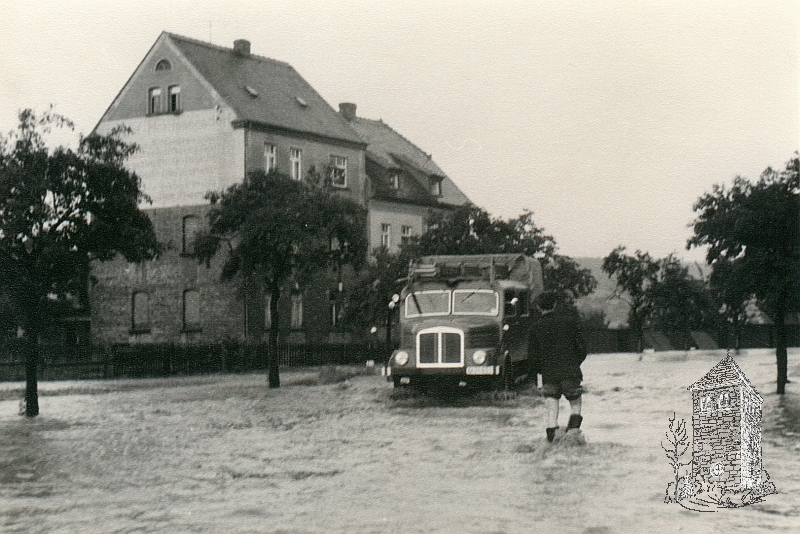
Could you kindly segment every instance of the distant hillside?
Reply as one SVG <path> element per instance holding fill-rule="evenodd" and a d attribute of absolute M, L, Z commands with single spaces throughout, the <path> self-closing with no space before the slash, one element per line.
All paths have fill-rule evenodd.
<path fill-rule="evenodd" d="M 628 311 L 629 307 L 623 300 L 612 298 L 616 285 L 602 270 L 603 258 L 573 258 L 581 268 L 588 268 L 597 281 L 597 287 L 591 295 L 578 299 L 577 306 L 582 313 L 589 313 L 596 310 L 602 310 L 605 314 L 605 318 L 611 328 L 620 328 L 627 324 Z"/>
<path fill-rule="evenodd" d="M 605 314 L 605 318 L 611 328 L 626 327 L 629 307 L 625 301 L 611 297 L 616 287 L 615 282 L 610 279 L 607 274 L 602 271 L 603 258 L 573 258 L 581 268 L 588 268 L 598 283 L 597 287 L 591 295 L 577 300 L 577 307 L 583 314 L 595 310 L 602 310 Z M 698 277 L 701 273 L 704 278 L 710 274 L 711 267 L 695 263 L 689 266 L 689 272 L 691 276 Z"/>

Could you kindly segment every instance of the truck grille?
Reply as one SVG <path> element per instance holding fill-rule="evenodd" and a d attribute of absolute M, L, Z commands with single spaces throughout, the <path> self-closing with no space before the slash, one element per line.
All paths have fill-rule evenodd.
<path fill-rule="evenodd" d="M 419 366 L 463 366 L 463 331 L 444 327 L 438 327 L 421 331 L 417 336 L 417 362 Z"/>

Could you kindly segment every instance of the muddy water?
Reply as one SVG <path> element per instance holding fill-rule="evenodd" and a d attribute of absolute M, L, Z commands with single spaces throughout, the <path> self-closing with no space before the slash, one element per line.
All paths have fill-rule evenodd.
<path fill-rule="evenodd" d="M 523 388 L 509 399 L 470 393 L 444 396 L 398 393 L 378 376 L 355 376 L 345 381 L 318 380 L 318 372 L 283 372 L 281 389 L 268 390 L 264 375 L 225 376 L 149 381 L 42 383 L 41 416 L 30 421 L 16 415 L 19 384 L 0 384 L 0 422 L 0 532 L 160 532 L 375 533 L 451 532 L 455 533 L 576 532 L 796 532 L 800 521 L 800 437 L 797 426 L 800 374 L 795 364 L 785 398 L 774 396 L 774 355 L 766 351 L 749 351 L 736 360 L 764 398 L 764 464 L 780 492 L 759 505 L 701 515 L 662 502 L 671 471 L 660 445 L 671 414 L 691 420 L 688 388 L 725 354 L 719 353 L 590 356 L 583 367 L 586 388 L 583 431 L 588 444 L 577 447 L 548 446 L 544 442 L 544 406 L 533 388 Z M 797 362 L 799 352 L 793 351 L 789 362 Z"/>

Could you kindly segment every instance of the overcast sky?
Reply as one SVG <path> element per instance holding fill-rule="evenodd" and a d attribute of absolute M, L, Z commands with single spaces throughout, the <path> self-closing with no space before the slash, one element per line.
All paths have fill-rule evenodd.
<path fill-rule="evenodd" d="M 287 0 L 81 1 L 4 3 L 0 32 L 0 132 L 13 130 L 20 108 L 43 110 L 52 102 L 58 111 L 75 121 L 77 132 L 88 134 L 163 30 L 229 47 L 237 37 L 251 40 L 253 53 L 288 62 L 337 110 L 339 102 L 356 102 L 359 116 L 382 119 L 427 152 L 475 203 L 497 216 L 512 217 L 531 209 L 537 224 L 554 236 L 563 255 L 604 257 L 619 243 L 661 257 L 674 251 L 689 261 L 702 260 L 702 251 L 686 252 L 694 201 L 716 183 L 729 183 L 737 173 L 755 179 L 766 166 L 782 167 L 800 145 L 799 79 L 798 61 L 800 6 L 797 1 L 551 1 L 382 1 L 374 0 L 319 2 Z"/>

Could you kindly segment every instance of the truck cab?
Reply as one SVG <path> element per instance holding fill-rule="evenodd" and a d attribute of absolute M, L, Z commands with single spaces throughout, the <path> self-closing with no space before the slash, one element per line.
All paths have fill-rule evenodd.
<path fill-rule="evenodd" d="M 400 345 L 392 354 L 383 372 L 396 386 L 421 385 L 438 380 L 461 385 L 490 385 L 507 388 L 527 374 L 528 354 L 528 337 L 533 301 L 543 289 L 541 266 L 537 260 L 521 254 L 499 254 L 495 255 L 426 256 L 410 265 L 406 286 L 402 290 L 398 303 L 400 316 Z"/>

